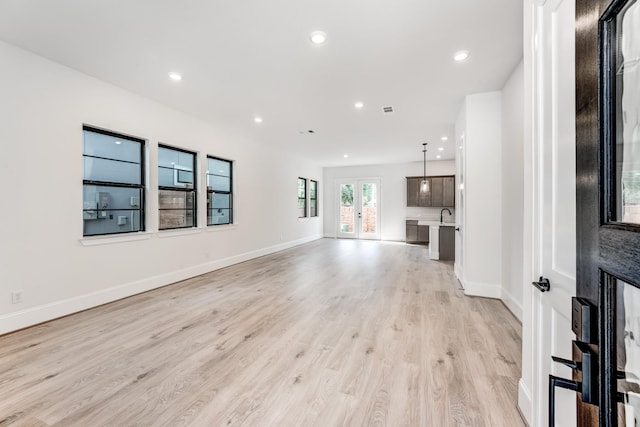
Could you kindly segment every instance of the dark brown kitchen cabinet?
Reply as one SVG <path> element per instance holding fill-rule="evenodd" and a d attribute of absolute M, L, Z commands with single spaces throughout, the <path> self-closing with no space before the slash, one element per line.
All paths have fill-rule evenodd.
<path fill-rule="evenodd" d="M 407 220 L 406 223 L 406 242 L 409 243 L 416 243 L 418 240 L 418 229 L 417 220 Z"/>
<path fill-rule="evenodd" d="M 406 220 L 406 243 L 416 243 L 427 244 L 429 241 L 429 226 L 423 226 L 425 225 L 418 226 L 418 220 Z"/>
<path fill-rule="evenodd" d="M 455 260 L 455 238 L 454 227 L 446 226 L 441 226 L 439 229 L 439 260 Z"/>
<path fill-rule="evenodd" d="M 418 225 L 418 242 L 423 243 L 429 243 L 429 226 L 422 225 Z"/>
<path fill-rule="evenodd" d="M 428 177 L 430 191 L 425 193 L 421 193 L 420 189 L 423 179 L 422 177 L 407 177 L 407 207 L 455 207 L 455 176 L 437 176 L 435 177 Z"/>
<path fill-rule="evenodd" d="M 443 196 L 443 177 L 432 177 L 430 185 L 431 189 L 431 204 L 428 206 L 436 207 L 440 207 L 445 205 L 442 204 Z"/>
<path fill-rule="evenodd" d="M 411 207 L 421 207 L 420 190 L 421 178 L 407 177 L 407 202 L 406 206 Z"/>
<path fill-rule="evenodd" d="M 455 207 L 455 176 L 450 176 L 448 177 L 443 177 L 443 202 L 442 207 Z"/>

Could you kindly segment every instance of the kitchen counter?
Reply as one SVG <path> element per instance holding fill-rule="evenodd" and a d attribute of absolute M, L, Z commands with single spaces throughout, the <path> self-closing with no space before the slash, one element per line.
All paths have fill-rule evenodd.
<path fill-rule="evenodd" d="M 413 220 L 418 221 L 418 226 L 429 226 L 429 259 L 438 260 L 440 259 L 440 227 L 454 227 L 457 225 L 453 222 L 441 222 L 437 220 L 430 220 L 422 218 L 410 217 L 406 217 L 406 220 Z"/>

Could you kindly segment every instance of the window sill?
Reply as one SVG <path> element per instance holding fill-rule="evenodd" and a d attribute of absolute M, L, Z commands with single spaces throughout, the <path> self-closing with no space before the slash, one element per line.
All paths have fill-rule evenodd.
<path fill-rule="evenodd" d="M 232 230 L 237 228 L 237 223 L 232 223 L 234 224 L 220 225 L 211 225 L 207 226 L 206 231 L 209 232 L 216 232 L 223 231 Z"/>
<path fill-rule="evenodd" d="M 153 233 L 147 232 L 140 232 L 138 233 L 115 235 L 93 236 L 82 237 L 79 241 L 84 246 L 94 246 L 111 244 L 127 242 L 150 239 Z"/>
<path fill-rule="evenodd" d="M 159 238 L 166 238 L 198 234 L 202 232 L 202 228 L 198 228 L 192 227 L 194 228 L 174 229 L 160 230 L 156 233 Z"/>

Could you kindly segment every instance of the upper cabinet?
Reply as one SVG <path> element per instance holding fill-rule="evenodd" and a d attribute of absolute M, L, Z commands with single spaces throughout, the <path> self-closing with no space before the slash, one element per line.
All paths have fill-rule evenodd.
<path fill-rule="evenodd" d="M 420 188 L 423 177 L 407 177 L 407 207 L 455 207 L 455 176 L 438 176 L 436 177 L 426 177 L 430 184 L 430 191 L 425 193 L 420 192 Z"/>
<path fill-rule="evenodd" d="M 407 206 L 412 207 L 417 207 L 421 206 L 420 201 L 420 191 L 419 193 L 420 188 L 421 178 L 407 177 Z"/>

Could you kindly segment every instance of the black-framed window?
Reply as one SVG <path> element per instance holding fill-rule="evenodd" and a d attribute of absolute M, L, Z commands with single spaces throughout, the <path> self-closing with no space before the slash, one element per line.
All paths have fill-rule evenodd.
<path fill-rule="evenodd" d="M 298 218 L 303 218 L 307 217 L 307 179 L 298 177 Z"/>
<path fill-rule="evenodd" d="M 317 217 L 319 212 L 318 199 L 318 182 L 314 180 L 309 180 L 309 199 L 310 213 L 310 217 Z"/>
<path fill-rule="evenodd" d="M 196 209 L 196 153 L 159 144 L 158 151 L 158 173 L 159 195 L 159 230 L 195 227 L 197 226 Z"/>
<path fill-rule="evenodd" d="M 212 225 L 233 224 L 233 165 L 232 161 L 227 160 L 211 156 L 207 156 L 207 225 Z"/>
<path fill-rule="evenodd" d="M 144 231 L 144 140 L 137 138 L 95 128 L 84 125 L 83 130 L 83 236 L 90 236 L 126 233 Z"/>

